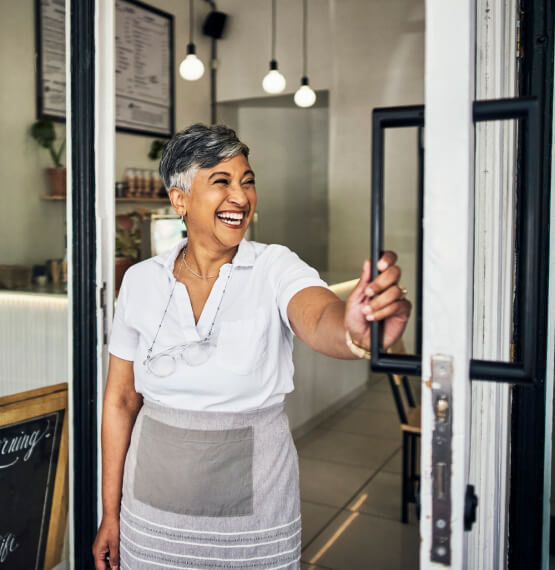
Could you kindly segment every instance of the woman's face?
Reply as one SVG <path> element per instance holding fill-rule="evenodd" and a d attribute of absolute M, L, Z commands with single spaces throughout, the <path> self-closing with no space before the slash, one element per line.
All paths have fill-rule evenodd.
<path fill-rule="evenodd" d="M 188 235 L 194 239 L 199 239 L 206 243 L 210 242 L 220 247 L 228 248 L 237 246 L 243 237 L 255 211 L 257 200 L 254 173 L 244 155 L 240 154 L 234 157 L 223 160 L 212 168 L 199 170 L 193 178 L 190 195 L 183 193 L 184 206 L 186 211 L 186 223 Z"/>

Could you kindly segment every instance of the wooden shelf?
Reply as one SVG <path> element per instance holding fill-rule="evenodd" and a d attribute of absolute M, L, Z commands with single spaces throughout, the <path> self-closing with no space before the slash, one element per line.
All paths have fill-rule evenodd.
<path fill-rule="evenodd" d="M 143 203 L 143 202 L 152 203 L 165 204 L 169 205 L 170 203 L 169 198 L 163 198 L 141 197 L 128 197 L 124 198 L 116 198 L 116 202 Z M 43 194 L 39 196 L 41 200 L 56 201 L 65 201 L 66 196 L 59 196 L 45 195 Z"/>
<path fill-rule="evenodd" d="M 126 197 L 124 198 L 116 198 L 116 202 L 143 202 L 158 203 L 162 203 L 171 204 L 168 197 L 161 198 L 143 197 L 145 198 L 137 197 Z"/>
<path fill-rule="evenodd" d="M 40 197 L 41 200 L 60 201 L 65 201 L 66 197 L 67 196 L 60 196 L 56 195 L 56 196 L 51 195 L 47 195 L 41 194 Z"/>

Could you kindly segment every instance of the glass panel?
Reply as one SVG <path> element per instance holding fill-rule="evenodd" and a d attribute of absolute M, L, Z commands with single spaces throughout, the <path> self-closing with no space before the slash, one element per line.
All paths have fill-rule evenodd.
<path fill-rule="evenodd" d="M 68 429 L 67 394 L 69 377 L 68 362 L 68 324 L 66 232 L 65 105 L 65 2 L 58 0 L 25 1 L 19 2 L 1 2 L 0 7 L 0 66 L 2 73 L 0 116 L 0 170 L 2 174 L 0 220 L 0 457 L 0 563 L 8 568 L 66 568 L 68 563 Z"/>

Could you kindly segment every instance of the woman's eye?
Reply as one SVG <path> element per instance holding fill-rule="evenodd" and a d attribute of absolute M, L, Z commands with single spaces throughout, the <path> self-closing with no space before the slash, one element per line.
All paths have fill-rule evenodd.
<path fill-rule="evenodd" d="M 215 181 L 215 184 L 228 184 L 228 180 L 226 179 L 219 179 Z"/>
<path fill-rule="evenodd" d="M 256 182 L 255 181 L 254 179 L 250 179 L 245 181 L 244 180 L 243 185 L 252 185 Z"/>

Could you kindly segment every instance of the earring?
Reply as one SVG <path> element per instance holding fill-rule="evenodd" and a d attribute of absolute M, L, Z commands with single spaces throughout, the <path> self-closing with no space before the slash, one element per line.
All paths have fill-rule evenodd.
<path fill-rule="evenodd" d="M 181 216 L 181 220 L 183 224 L 184 226 L 185 224 L 184 215 Z"/>

